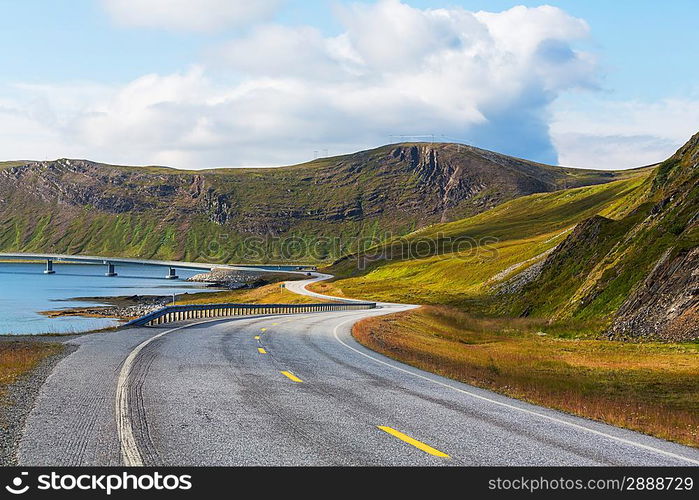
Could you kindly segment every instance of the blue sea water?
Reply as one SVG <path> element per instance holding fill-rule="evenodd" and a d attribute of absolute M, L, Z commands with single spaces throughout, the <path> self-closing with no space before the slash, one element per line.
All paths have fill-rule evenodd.
<path fill-rule="evenodd" d="M 104 265 L 54 263 L 55 274 L 49 275 L 42 274 L 46 265 L 30 263 L 0 263 L 0 334 L 29 334 L 82 332 L 117 325 L 118 321 L 111 319 L 71 317 L 49 318 L 39 314 L 40 311 L 53 310 L 77 306 L 101 305 L 99 302 L 89 302 L 65 300 L 80 297 L 99 297 L 145 295 L 165 295 L 200 292 L 207 290 L 203 284 L 186 282 L 185 280 L 199 271 L 176 270 L 180 280 L 166 280 L 167 267 L 136 265 L 117 265 L 118 277 L 104 277 L 106 269 Z"/>

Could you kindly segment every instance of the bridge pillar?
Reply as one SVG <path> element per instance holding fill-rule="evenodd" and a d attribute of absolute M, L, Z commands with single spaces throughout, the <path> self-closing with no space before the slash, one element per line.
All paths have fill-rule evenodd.
<path fill-rule="evenodd" d="M 53 261 L 49 259 L 46 262 L 46 268 L 44 272 L 44 274 L 54 274 L 55 272 L 53 268 Z"/>
<path fill-rule="evenodd" d="M 107 271 L 104 276 L 111 277 L 117 276 L 117 274 L 115 271 L 115 267 L 113 263 L 108 262 L 107 265 Z"/>
<path fill-rule="evenodd" d="M 176 275 L 176 269 L 172 267 L 170 267 L 167 276 L 166 274 L 166 279 L 176 279 L 180 278 Z"/>

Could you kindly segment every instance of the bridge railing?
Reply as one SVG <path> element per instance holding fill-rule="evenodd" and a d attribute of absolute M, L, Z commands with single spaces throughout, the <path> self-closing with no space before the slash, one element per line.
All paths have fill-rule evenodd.
<path fill-rule="evenodd" d="M 248 304 L 236 303 L 181 305 L 167 306 L 129 322 L 124 326 L 149 326 L 192 319 L 254 315 L 287 314 L 293 314 L 313 312 L 322 312 L 371 309 L 376 308 L 376 303 L 370 302 L 345 302 L 341 303 L 282 304 Z"/>

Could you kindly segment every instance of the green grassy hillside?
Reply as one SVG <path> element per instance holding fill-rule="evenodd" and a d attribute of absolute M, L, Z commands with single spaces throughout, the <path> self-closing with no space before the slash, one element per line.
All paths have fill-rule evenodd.
<path fill-rule="evenodd" d="M 614 336 L 682 340 L 698 338 L 699 304 L 697 300 L 699 249 L 699 138 L 698 134 L 672 157 L 644 175 L 603 185 L 521 197 L 472 217 L 446 224 L 437 224 L 413 233 L 404 238 L 340 260 L 329 269 L 342 279 L 324 288 L 341 294 L 431 304 L 450 304 L 480 315 L 512 317 L 528 316 L 556 320 L 592 321 Z M 456 245 L 464 240 L 470 241 L 474 247 Z"/>
<path fill-rule="evenodd" d="M 650 188 L 650 180 L 646 174 L 608 184 L 528 196 L 516 199 L 476 216 L 450 223 L 433 225 L 385 245 L 381 245 L 361 254 L 351 255 L 335 263 L 329 270 L 342 279 L 334 283 L 345 294 L 383 300 L 397 300 L 406 302 L 468 306 L 487 295 L 499 282 L 544 258 L 545 253 L 563 241 L 576 224 L 596 214 L 620 216 L 630 212 Z"/>
<path fill-rule="evenodd" d="M 0 166 L 0 251 L 23 251 L 102 254 L 152 258 L 218 261 L 279 262 L 289 261 L 330 262 L 360 247 L 358 237 L 379 241 L 412 232 L 427 225 L 454 220 L 480 213 L 509 200 L 535 193 L 546 193 L 569 187 L 607 183 L 641 173 L 567 169 L 534 163 L 456 144 L 411 143 L 386 146 L 374 150 L 275 169 L 226 169 L 184 172 L 162 167 L 129 167 L 66 159 L 47 162 L 9 162 Z"/>

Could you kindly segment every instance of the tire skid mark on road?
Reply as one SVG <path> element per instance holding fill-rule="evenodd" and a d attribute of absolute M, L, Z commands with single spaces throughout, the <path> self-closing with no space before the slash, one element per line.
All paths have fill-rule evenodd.
<path fill-rule="evenodd" d="M 188 324 L 161 332 L 145 340 L 133 349 L 126 358 L 122 366 L 118 377 L 116 390 L 115 407 L 117 426 L 117 432 L 119 440 L 123 465 L 130 466 L 143 466 L 144 462 L 134 432 L 131 420 L 129 389 L 132 368 L 136 363 L 140 354 L 149 344 L 170 333 L 204 324 L 230 321 L 232 320 L 220 319 L 202 321 Z"/>
<path fill-rule="evenodd" d="M 156 449 L 151 436 L 150 429 L 148 424 L 144 398 L 143 395 L 146 378 L 150 370 L 151 366 L 157 355 L 156 349 L 157 343 L 154 342 L 145 347 L 141 352 L 138 362 L 134 365 L 132 369 L 128 395 L 129 399 L 132 404 L 129 405 L 129 415 L 135 437 L 138 444 L 144 466 L 154 466 L 160 463 Z"/>
<path fill-rule="evenodd" d="M 70 433 L 66 433 L 62 435 L 64 445 L 57 443 L 57 447 L 67 450 L 61 459 L 63 463 L 54 464 L 58 466 L 80 466 L 88 464 L 88 457 L 85 456 L 87 448 L 88 441 L 85 437 L 91 435 L 96 425 L 98 414 L 97 409 L 104 403 L 103 399 L 98 396 L 82 397 L 78 403 L 80 407 L 81 411 L 73 414 L 71 429 L 75 431 Z"/>
<path fill-rule="evenodd" d="M 91 465 L 90 457 L 86 456 L 89 442 L 88 436 L 92 435 L 98 423 L 98 419 L 101 418 L 100 411 L 105 406 L 106 398 L 90 392 L 82 392 L 80 398 L 76 401 L 70 403 L 81 409 L 79 412 L 70 412 L 67 416 L 69 420 L 69 427 L 72 432 L 60 433 L 54 444 L 55 447 L 66 451 L 56 458 L 58 462 L 49 465 L 56 466 L 74 466 Z M 47 382 L 54 376 L 53 372 L 47 377 Z"/>
<path fill-rule="evenodd" d="M 115 404 L 117 430 L 123 466 L 144 466 L 144 461 L 134 431 L 131 420 L 130 395 L 129 385 L 131 380 L 131 372 L 141 353 L 149 344 L 170 333 L 206 324 L 232 322 L 241 320 L 244 318 L 216 318 L 187 324 L 161 332 L 143 341 L 132 350 L 123 362 L 117 381 Z M 275 315 L 246 318 L 261 321 L 268 320 Z M 145 416 L 145 407 L 143 412 Z"/>

